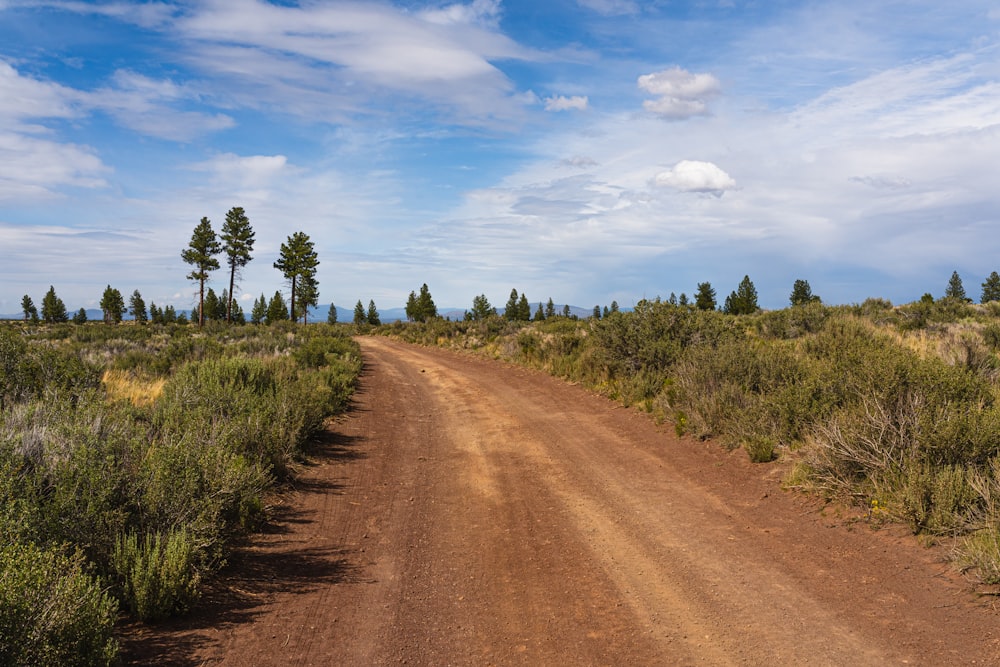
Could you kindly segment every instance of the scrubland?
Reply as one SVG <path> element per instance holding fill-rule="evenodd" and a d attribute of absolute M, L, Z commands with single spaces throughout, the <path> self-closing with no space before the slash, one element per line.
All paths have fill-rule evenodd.
<path fill-rule="evenodd" d="M 330 417 L 345 409 L 361 366 L 358 348 L 342 328 L 327 326 L 230 327 L 66 325 L 36 328 L 10 323 L 0 329 L 0 665 L 110 664 L 117 658 L 114 624 L 123 617 L 153 620 L 185 612 L 194 604 L 237 542 L 265 519 L 267 492 L 290 478 L 308 443 Z"/>

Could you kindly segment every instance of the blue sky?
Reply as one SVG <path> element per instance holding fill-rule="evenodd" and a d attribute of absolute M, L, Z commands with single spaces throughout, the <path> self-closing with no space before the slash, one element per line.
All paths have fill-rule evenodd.
<path fill-rule="evenodd" d="M 900 303 L 942 292 L 955 269 L 972 297 L 990 272 L 1000 267 L 1000 11 L 993 2 L 657 0 L 472 0 L 465 3 L 220 0 L 164 2 L 0 1 L 0 312 L 17 313 L 24 293 L 39 303 L 51 284 L 70 309 L 95 306 L 107 284 L 159 304 L 190 308 L 196 291 L 179 256 L 202 215 L 219 228 L 231 206 L 243 206 L 258 234 L 254 260 L 245 268 L 239 293 L 248 308 L 256 296 L 286 287 L 273 265 L 280 243 L 297 230 L 309 234 L 319 254 L 320 301 L 350 308 L 358 299 L 396 308 L 425 281 L 439 306 L 468 308 L 480 292 L 500 306 L 514 287 L 534 301 L 553 300 L 585 307 L 693 292 L 699 282 L 710 281 L 722 299 L 749 274 L 765 307 L 784 307 L 795 279 L 804 278 L 827 303 L 855 303 L 876 295 Z M 219 292 L 228 281 L 219 270 L 212 283 Z"/>

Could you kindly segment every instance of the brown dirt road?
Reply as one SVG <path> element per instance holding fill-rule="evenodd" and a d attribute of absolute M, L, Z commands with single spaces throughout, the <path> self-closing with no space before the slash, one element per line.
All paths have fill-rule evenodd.
<path fill-rule="evenodd" d="M 131 628 L 125 658 L 134 663 L 189 665 L 910 665 L 1000 664 L 1000 620 L 989 598 L 979 598 L 941 562 L 940 552 L 922 548 L 897 530 L 878 530 L 779 488 L 780 465 L 753 466 L 742 452 L 726 453 L 713 444 L 678 439 L 646 417 L 540 373 L 460 354 L 365 337 L 365 369 L 354 405 L 281 505 L 270 530 L 235 558 L 221 589 L 195 617 L 163 626 Z"/>

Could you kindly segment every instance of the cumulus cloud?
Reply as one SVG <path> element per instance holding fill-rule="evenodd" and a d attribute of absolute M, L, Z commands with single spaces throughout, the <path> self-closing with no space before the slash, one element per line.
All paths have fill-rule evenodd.
<path fill-rule="evenodd" d="M 588 108 L 589 100 L 587 96 L 573 96 L 571 97 L 561 96 L 550 97 L 545 99 L 545 111 L 585 110 Z"/>
<path fill-rule="evenodd" d="M 637 87 L 659 97 L 657 99 L 644 101 L 643 105 L 646 110 L 668 119 L 677 120 L 708 114 L 708 102 L 720 92 L 720 84 L 714 75 L 703 73 L 692 73 L 678 67 L 668 69 L 640 76 Z"/>
<path fill-rule="evenodd" d="M 684 160 L 675 165 L 672 169 L 658 174 L 655 178 L 656 185 L 673 188 L 683 192 L 708 193 L 720 197 L 726 192 L 736 188 L 736 183 L 730 175 L 713 163 L 700 161 Z"/>
<path fill-rule="evenodd" d="M 501 10 L 500 0 L 475 0 L 470 4 L 455 3 L 438 9 L 424 10 L 420 15 L 424 20 L 442 25 L 459 24 L 470 24 L 495 25 L 500 16 Z"/>

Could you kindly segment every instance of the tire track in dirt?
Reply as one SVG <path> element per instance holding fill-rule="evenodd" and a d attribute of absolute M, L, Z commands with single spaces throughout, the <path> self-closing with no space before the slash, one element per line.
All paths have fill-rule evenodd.
<path fill-rule="evenodd" d="M 741 451 L 729 454 L 713 445 L 678 439 L 645 417 L 542 374 L 448 351 L 420 348 L 384 339 L 360 339 L 367 363 L 355 404 L 286 501 L 272 532 L 261 537 L 237 560 L 227 584 L 247 593 L 235 603 L 175 625 L 144 630 L 128 649 L 134 662 L 187 665 L 771 665 L 998 664 L 996 612 L 976 600 L 941 563 L 937 552 L 920 548 L 896 530 L 870 531 L 865 525 L 830 516 L 815 502 L 778 490 L 775 466 L 752 466 Z"/>

